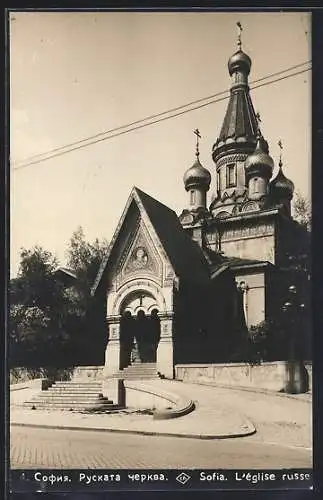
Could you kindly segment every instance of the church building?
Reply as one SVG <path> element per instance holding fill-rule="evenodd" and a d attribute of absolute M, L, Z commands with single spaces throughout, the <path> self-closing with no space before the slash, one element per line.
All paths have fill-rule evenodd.
<path fill-rule="evenodd" d="M 133 363 L 156 363 L 156 369 L 162 376 L 173 378 L 175 364 L 227 362 L 234 359 L 241 337 L 248 334 L 248 329 L 274 316 L 281 304 L 288 257 L 291 253 L 296 226 L 291 216 L 291 204 L 294 188 L 293 182 L 284 176 L 282 158 L 280 158 L 278 174 L 273 179 L 274 162 L 270 154 L 268 144 L 261 131 L 259 115 L 255 113 L 249 90 L 248 79 L 252 63 L 250 57 L 242 50 L 240 36 L 237 51 L 228 60 L 228 69 L 231 80 L 230 96 L 222 125 L 211 152 L 214 165 L 212 173 L 202 166 L 199 153 L 200 131 L 196 130 L 196 158 L 194 164 L 183 174 L 184 188 L 187 193 L 187 205 L 179 216 L 171 209 L 136 187 L 132 190 L 92 288 L 92 295 L 102 293 L 106 302 L 107 338 L 105 357 L 105 375 L 112 376 Z M 207 197 L 212 177 L 216 182 L 216 195 L 207 203 Z"/>

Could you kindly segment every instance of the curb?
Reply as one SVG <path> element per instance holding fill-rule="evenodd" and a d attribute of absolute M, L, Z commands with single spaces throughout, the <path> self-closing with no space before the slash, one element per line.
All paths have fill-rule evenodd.
<path fill-rule="evenodd" d="M 203 439 L 224 439 L 244 437 L 252 435 L 257 432 L 255 428 L 251 423 L 252 429 L 242 433 L 216 435 L 208 434 L 203 435 L 199 434 L 179 433 L 174 433 L 158 431 L 144 431 L 125 429 L 98 428 L 94 428 L 77 426 L 67 426 L 35 424 L 28 424 L 11 422 L 10 425 L 11 426 L 48 429 L 63 430 L 88 431 L 97 432 L 104 432 L 119 433 L 141 435 L 156 436 L 175 437 L 180 438 Z"/>
<path fill-rule="evenodd" d="M 257 393 L 263 394 L 276 397 L 280 397 L 284 398 L 291 399 L 309 404 L 312 404 L 312 400 L 304 399 L 297 397 L 297 395 L 280 392 L 275 392 L 268 389 L 261 389 L 245 387 L 241 387 L 222 384 L 214 383 L 206 381 L 195 382 L 191 381 L 187 381 L 175 379 L 176 382 L 182 382 L 183 384 L 202 385 L 212 387 L 216 387 L 234 390 L 239 390 L 248 392 Z M 311 391 L 306 393 L 300 393 L 303 394 L 308 394 L 312 396 Z"/>
<path fill-rule="evenodd" d="M 157 409 L 154 411 L 153 418 L 155 420 L 165 420 L 177 418 L 184 416 L 190 413 L 195 410 L 195 406 L 194 402 L 190 399 L 181 395 L 167 391 L 157 386 L 157 387 L 146 382 L 138 381 L 131 381 L 123 380 L 124 387 L 140 392 L 147 393 L 152 395 L 163 399 L 173 404 L 175 404 L 175 408 L 168 408 Z"/>

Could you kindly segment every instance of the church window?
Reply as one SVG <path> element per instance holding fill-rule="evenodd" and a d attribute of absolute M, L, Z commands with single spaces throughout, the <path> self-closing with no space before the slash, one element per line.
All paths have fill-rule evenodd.
<path fill-rule="evenodd" d="M 236 171 L 235 164 L 231 164 L 227 165 L 227 176 L 226 180 L 227 188 L 236 186 Z"/>
<path fill-rule="evenodd" d="M 217 190 L 220 191 L 221 191 L 220 175 L 219 171 L 217 174 Z"/>
<path fill-rule="evenodd" d="M 192 190 L 190 192 L 190 204 L 193 205 L 194 205 L 195 201 L 195 192 L 196 191 Z"/>
<path fill-rule="evenodd" d="M 258 178 L 254 178 L 253 183 L 253 191 L 254 193 L 258 193 L 259 189 L 258 188 Z"/>

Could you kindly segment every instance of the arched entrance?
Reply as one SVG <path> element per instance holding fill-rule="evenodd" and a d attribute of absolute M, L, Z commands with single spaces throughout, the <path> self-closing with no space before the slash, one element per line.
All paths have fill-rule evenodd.
<path fill-rule="evenodd" d="M 120 326 L 121 368 L 123 368 L 133 363 L 139 363 L 156 362 L 157 349 L 160 338 L 160 320 L 158 316 L 158 309 L 153 309 L 148 315 L 141 308 L 136 315 L 132 315 L 130 311 L 125 311 L 121 317 Z"/>
<path fill-rule="evenodd" d="M 123 368 L 133 363 L 139 363 L 156 362 L 158 344 L 160 339 L 160 320 L 158 315 L 159 311 L 158 305 L 153 295 L 149 293 L 136 291 L 130 294 L 123 303 L 121 307 L 120 334 L 120 365 Z"/>
<path fill-rule="evenodd" d="M 159 285 L 148 279 L 138 279 L 124 284 L 114 295 L 113 291 L 107 304 L 108 308 L 107 322 L 108 326 L 108 339 L 105 356 L 105 376 L 110 376 L 133 363 L 143 363 L 156 362 L 156 367 L 159 372 L 167 377 L 173 378 L 174 371 L 173 332 L 173 324 L 172 297 L 169 290 L 165 289 L 166 295 Z"/>

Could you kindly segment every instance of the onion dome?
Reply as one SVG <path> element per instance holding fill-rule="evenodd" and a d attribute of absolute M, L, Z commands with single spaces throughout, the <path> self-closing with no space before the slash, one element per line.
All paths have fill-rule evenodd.
<path fill-rule="evenodd" d="M 273 194 L 276 199 L 286 199 L 291 200 L 293 196 L 294 190 L 294 183 L 289 179 L 285 176 L 282 170 L 282 162 L 280 161 L 279 165 L 279 169 L 278 173 L 275 178 L 271 181 L 270 186 L 271 193 Z"/>
<path fill-rule="evenodd" d="M 245 171 L 247 176 L 249 177 L 252 175 L 259 175 L 266 178 L 270 179 L 272 175 L 274 164 L 273 159 L 269 156 L 268 151 L 268 144 L 263 137 L 264 136 L 259 135 L 257 140 L 257 144 L 255 149 L 253 153 L 248 156 L 245 162 Z"/>
<path fill-rule="evenodd" d="M 238 51 L 231 56 L 228 62 L 228 68 L 230 76 L 231 76 L 236 72 L 240 71 L 246 74 L 247 75 L 249 75 L 252 63 L 250 57 L 240 49 Z"/>
<path fill-rule="evenodd" d="M 222 126 L 218 137 L 212 148 L 212 157 L 215 163 L 219 161 L 221 157 L 231 154 L 241 153 L 246 155 L 252 153 L 257 143 L 258 120 L 254 109 L 249 90 L 248 81 L 248 77 L 251 67 L 251 58 L 240 49 L 229 59 L 228 66 L 229 72 L 231 76 L 235 74 L 240 75 L 232 83 L 230 91 L 230 96 Z"/>
<path fill-rule="evenodd" d="M 209 190 L 210 185 L 211 181 L 211 175 L 209 171 L 201 165 L 198 156 L 193 166 L 186 171 L 183 177 L 183 179 L 186 191 L 188 191 L 192 187 L 203 187 L 206 191 Z"/>

